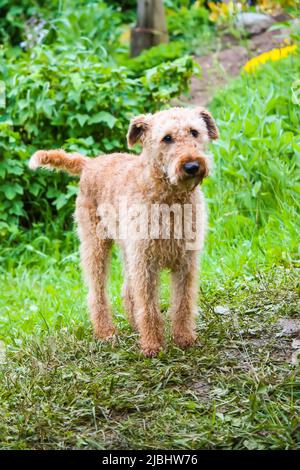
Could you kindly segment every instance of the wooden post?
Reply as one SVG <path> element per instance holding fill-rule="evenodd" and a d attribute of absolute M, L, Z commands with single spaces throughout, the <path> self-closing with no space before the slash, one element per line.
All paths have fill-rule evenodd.
<path fill-rule="evenodd" d="M 164 8 L 162 0 L 138 0 L 137 13 L 137 25 L 131 31 L 131 56 L 136 56 L 140 54 L 142 50 L 150 48 L 161 43 L 168 43 L 168 36 L 166 20 Z"/>

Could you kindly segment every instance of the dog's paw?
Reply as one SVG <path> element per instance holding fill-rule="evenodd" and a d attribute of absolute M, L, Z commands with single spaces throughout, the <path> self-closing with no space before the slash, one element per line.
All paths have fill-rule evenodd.
<path fill-rule="evenodd" d="M 94 329 L 94 334 L 97 339 L 104 341 L 109 341 L 114 339 L 117 335 L 117 330 L 115 327 L 111 327 L 109 328 L 100 328 Z"/>
<path fill-rule="evenodd" d="M 154 357 L 158 355 L 158 354 L 162 349 L 162 345 L 159 344 L 155 345 L 147 344 L 149 345 L 142 345 L 141 348 L 142 352 L 145 357 Z"/>
<path fill-rule="evenodd" d="M 186 349 L 192 346 L 195 342 L 197 338 L 196 334 L 193 332 L 181 332 L 177 334 L 175 334 L 173 335 L 175 344 L 181 348 L 182 349 Z"/>

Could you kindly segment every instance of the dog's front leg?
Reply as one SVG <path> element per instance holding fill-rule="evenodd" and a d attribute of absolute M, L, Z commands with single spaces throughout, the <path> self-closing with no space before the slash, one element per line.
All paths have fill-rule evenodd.
<path fill-rule="evenodd" d="M 170 313 L 172 321 L 172 330 L 175 343 L 182 348 L 186 348 L 192 345 L 196 339 L 196 326 L 195 319 L 197 308 L 197 256 L 196 252 L 189 252 L 189 256 L 176 271 L 172 272 L 172 296 Z"/>
<path fill-rule="evenodd" d="M 135 309 L 134 310 L 136 325 L 140 334 L 140 339 L 142 351 L 145 356 L 151 357 L 156 355 L 162 348 L 164 343 L 163 330 L 163 321 L 159 310 L 157 289 L 158 279 L 158 271 L 145 260 L 139 260 L 135 263 L 132 263 L 130 267 L 130 276 L 131 290 L 133 297 Z"/>
<path fill-rule="evenodd" d="M 94 333 L 97 338 L 104 340 L 113 337 L 116 331 L 112 321 L 111 311 L 106 292 L 106 282 L 108 271 L 109 252 L 112 244 L 111 240 L 103 239 L 98 235 L 97 230 L 99 219 L 96 213 L 96 209 L 92 202 L 79 195 L 76 205 L 76 216 L 81 244 L 80 250 L 81 254 L 81 261 L 89 291 L 88 297 L 88 301 Z"/>

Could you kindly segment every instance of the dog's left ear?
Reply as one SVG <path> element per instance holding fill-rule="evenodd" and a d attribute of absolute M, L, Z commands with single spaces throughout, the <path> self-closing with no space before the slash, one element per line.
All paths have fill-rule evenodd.
<path fill-rule="evenodd" d="M 209 138 L 212 140 L 218 139 L 219 135 L 218 129 L 214 120 L 210 113 L 204 108 L 199 108 L 200 117 L 203 119 L 207 128 Z"/>
<path fill-rule="evenodd" d="M 148 120 L 148 116 L 144 115 L 140 115 L 133 118 L 130 123 L 127 135 L 127 139 L 128 147 L 131 148 L 137 143 L 143 143 L 143 139 L 147 130 L 149 126 Z"/>

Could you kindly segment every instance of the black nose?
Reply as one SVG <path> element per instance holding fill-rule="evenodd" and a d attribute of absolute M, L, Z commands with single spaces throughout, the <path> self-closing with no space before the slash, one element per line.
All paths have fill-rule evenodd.
<path fill-rule="evenodd" d="M 183 167 L 184 172 L 190 175 L 195 175 L 198 171 L 200 167 L 200 164 L 197 162 L 188 162 L 184 164 Z"/>

